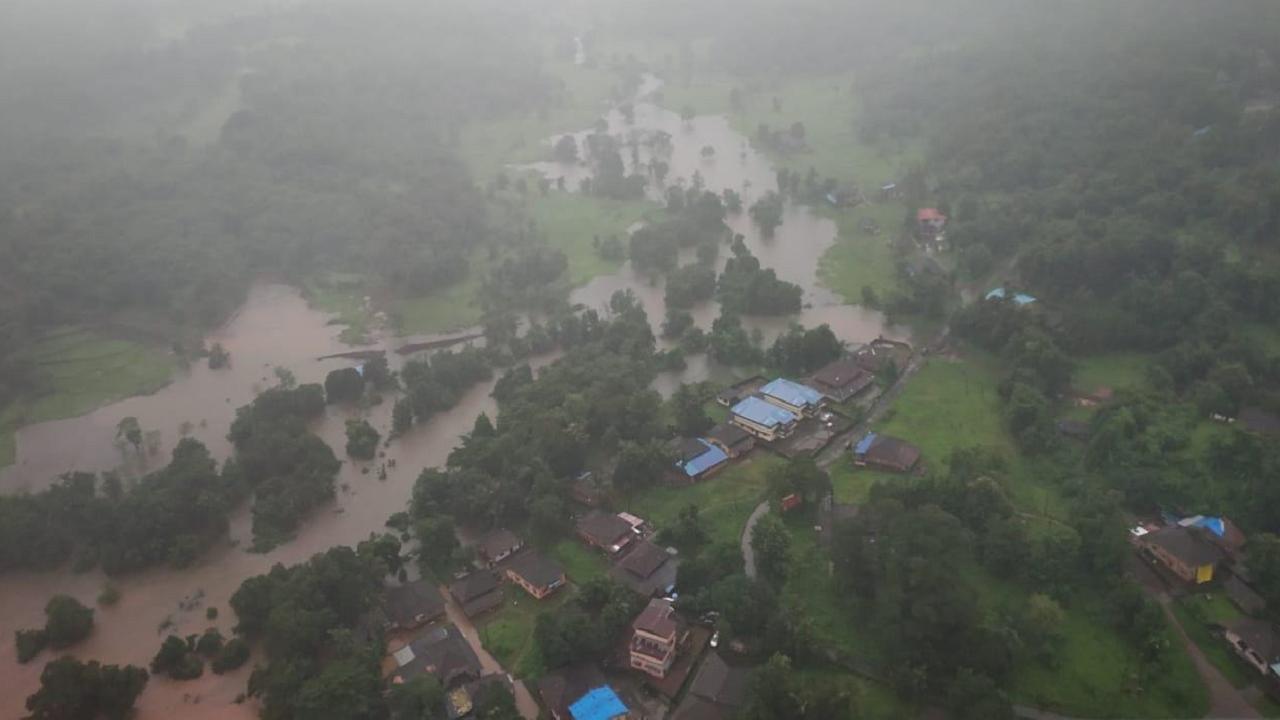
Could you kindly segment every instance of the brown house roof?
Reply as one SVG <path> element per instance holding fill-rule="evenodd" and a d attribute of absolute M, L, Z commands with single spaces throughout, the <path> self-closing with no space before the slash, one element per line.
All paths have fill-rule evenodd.
<path fill-rule="evenodd" d="M 678 627 L 677 623 L 673 616 L 674 611 L 670 602 L 660 599 L 652 599 L 646 607 L 635 620 L 632 626 L 634 630 L 641 631 L 660 637 L 671 637 L 676 634 Z"/>
<path fill-rule="evenodd" d="M 588 538 L 596 545 L 607 548 L 614 544 L 619 538 L 632 533 L 631 525 L 615 514 L 599 511 L 593 511 L 578 520 L 576 526 L 579 533 Z"/>
<path fill-rule="evenodd" d="M 1225 559 L 1223 551 L 1203 537 L 1201 529 L 1170 526 L 1145 535 L 1146 542 L 1159 546 L 1171 555 L 1187 565 L 1193 567 L 1215 564 Z"/>
<path fill-rule="evenodd" d="M 707 434 L 707 438 L 723 445 L 729 448 L 735 448 L 739 443 L 748 442 L 752 440 L 752 436 L 744 430 L 736 425 L 729 423 L 722 423 L 713 427 Z"/>
<path fill-rule="evenodd" d="M 565 573 L 564 568 L 558 563 L 534 550 L 529 550 L 516 556 L 507 569 L 535 587 L 546 588 L 564 579 Z"/>
<path fill-rule="evenodd" d="M 537 683 L 536 689 L 543 703 L 555 718 L 566 720 L 572 718 L 568 706 L 575 702 L 592 689 L 608 684 L 602 673 L 596 666 L 589 664 L 580 664 L 566 667 L 543 676 Z"/>
<path fill-rule="evenodd" d="M 498 577 L 492 572 L 487 570 L 482 570 L 471 573 L 449 585 L 450 594 L 460 603 L 465 605 L 478 598 L 497 589 L 499 585 Z"/>
<path fill-rule="evenodd" d="M 879 435 L 869 448 L 866 454 L 866 460 L 871 463 L 909 469 L 917 463 L 921 454 L 919 449 L 903 440 L 885 435 Z"/>
<path fill-rule="evenodd" d="M 483 556 L 491 558 L 520 547 L 523 543 L 521 539 L 507 529 L 499 528 L 490 531 L 483 536 L 476 545 L 477 549 Z"/>
<path fill-rule="evenodd" d="M 1244 407 L 1239 411 L 1238 419 L 1247 430 L 1264 434 L 1273 434 L 1280 433 L 1280 416 L 1259 407 Z"/>
<path fill-rule="evenodd" d="M 814 374 L 813 379 L 818 382 L 835 388 L 839 388 L 849 385 L 856 384 L 864 386 L 873 380 L 871 374 L 864 370 L 853 358 L 842 358 L 831 363 L 821 369 Z"/>
<path fill-rule="evenodd" d="M 673 454 L 680 463 L 686 463 L 708 452 L 707 446 L 695 438 L 680 438 L 672 443 Z"/>
<path fill-rule="evenodd" d="M 708 654 L 694 680 L 689 692 L 717 704 L 736 707 L 742 704 L 747 692 L 749 681 L 749 672 L 747 668 L 729 666 L 718 653 L 713 651 Z"/>
<path fill-rule="evenodd" d="M 1269 663 L 1280 657 L 1280 636 L 1276 632 L 1274 627 L 1269 621 L 1250 618 L 1242 618 L 1228 625 L 1229 629 L 1238 636 L 1252 649 Z"/>
<path fill-rule="evenodd" d="M 405 660 L 392 675 L 393 683 L 405 682 L 420 674 L 427 673 L 435 676 L 447 688 L 461 681 L 480 678 L 482 670 L 478 657 L 455 626 L 450 625 L 432 630 L 413 640 L 408 647 L 394 653 L 398 661 Z"/>
<path fill-rule="evenodd" d="M 423 621 L 432 619 L 444 613 L 445 607 L 444 599 L 433 585 L 425 580 L 418 580 L 407 584 L 387 589 L 383 605 L 388 620 L 401 628 L 411 627 Z"/>
<path fill-rule="evenodd" d="M 687 695 L 670 717 L 670 720 L 730 720 L 735 715 L 735 709 L 717 704 L 694 695 Z"/>
<path fill-rule="evenodd" d="M 644 541 L 639 544 L 610 570 L 610 575 L 616 580 L 630 588 L 641 596 L 650 597 L 675 585 L 677 580 L 679 561 L 668 554 L 665 549 L 648 541 Z"/>

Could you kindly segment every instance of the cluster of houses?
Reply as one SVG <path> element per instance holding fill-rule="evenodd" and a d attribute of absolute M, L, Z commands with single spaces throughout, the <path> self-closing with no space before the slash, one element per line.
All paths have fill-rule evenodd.
<path fill-rule="evenodd" d="M 1264 689 L 1280 698 L 1280 634 L 1266 616 L 1266 601 L 1252 588 L 1244 550 L 1246 539 L 1244 533 L 1227 518 L 1201 515 L 1178 517 L 1166 514 L 1157 522 L 1146 522 L 1130 529 L 1130 540 L 1142 556 L 1174 585 L 1191 588 L 1218 587 L 1242 613 L 1241 617 L 1221 627 L 1223 639 L 1238 657 L 1259 673 Z"/>

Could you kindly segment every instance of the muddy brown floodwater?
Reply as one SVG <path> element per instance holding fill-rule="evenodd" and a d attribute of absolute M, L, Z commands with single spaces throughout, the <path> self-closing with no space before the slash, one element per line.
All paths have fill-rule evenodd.
<path fill-rule="evenodd" d="M 255 285 L 241 311 L 207 339 L 224 345 L 232 356 L 231 368 L 212 372 L 202 362 L 180 372 L 169 385 L 153 395 L 130 398 L 80 417 L 28 426 L 17 432 L 17 463 L 0 474 L 0 492 L 38 491 L 63 472 L 119 469 L 134 476 L 162 466 L 183 432 L 204 442 L 220 460 L 231 451 L 226 435 L 236 410 L 275 382 L 273 367 L 288 367 L 300 382 L 320 382 L 329 370 L 357 363 L 352 359 L 318 357 L 351 351 L 327 315 L 310 308 L 294 288 L 273 284 Z M 249 516 L 245 507 L 232 520 L 231 541 L 210 551 L 197 566 L 179 571 L 160 569 L 112 580 L 123 594 L 117 606 L 97 609 L 95 632 L 73 654 L 110 663 L 147 664 L 167 632 L 190 634 L 215 624 L 227 635 L 235 619 L 226 602 L 243 580 L 278 563 L 293 564 L 335 545 L 351 545 L 382 529 L 388 516 L 405 508 L 417 475 L 423 468 L 440 465 L 480 412 L 496 413 L 489 382 L 469 390 L 455 409 L 440 414 L 393 443 L 386 456 L 397 461 L 385 481 L 378 481 L 370 463 L 343 463 L 337 502 L 317 512 L 290 542 L 267 554 L 248 554 Z M 859 343 L 878 336 L 907 337 L 906 329 L 888 326 L 880 313 L 849 305 L 816 282 L 817 262 L 836 239 L 836 224 L 806 207 L 788 204 L 783 223 L 772 238 L 761 237 L 744 213 L 727 220 L 765 266 L 804 288 L 804 310 L 789 317 L 744 319 L 769 341 L 794 321 L 810 327 L 826 322 L 844 342 Z M 708 189 L 740 191 L 746 205 L 777 185 L 773 166 L 721 117 L 698 117 L 687 123 L 654 103 L 636 102 L 634 123 L 627 123 L 618 111 L 609 115 L 610 132 L 623 136 L 660 130 L 671 135 L 669 182 L 691 183 L 696 169 Z M 67 593 L 92 606 L 107 579 L 98 571 L 81 574 L 64 572 L 10 573 L 0 583 L 0 718 L 20 717 L 25 697 L 36 689 L 49 652 L 27 665 L 18 665 L 11 641 L 15 630 L 42 625 L 44 604 L 52 594 Z M 254 705 L 233 703 L 244 690 L 249 668 L 184 683 L 153 677 L 139 704 L 139 720 L 251 718 L 256 714 Z M 615 290 L 635 291 L 656 330 L 664 317 L 662 284 L 634 274 L 629 264 L 574 291 L 572 301 L 603 310 Z M 114 441 L 116 423 L 134 415 L 145 430 L 160 431 L 157 454 L 127 465 Z M 660 374 L 654 387 L 667 396 L 682 382 L 732 376 L 733 370 L 696 355 L 685 371 Z M 345 420 L 362 411 L 332 407 L 314 429 L 339 453 L 345 442 Z M 440 337 L 396 338 L 382 332 L 366 350 L 384 350 L 393 367 L 403 361 L 393 350 L 407 342 L 431 343 Z M 532 167 L 575 188 L 587 171 L 584 167 L 541 163 Z M 385 437 L 390 427 L 391 400 L 364 413 Z M 692 309 L 697 325 L 707 330 L 719 311 L 713 301 Z M 661 86 L 648 76 L 637 97 L 642 100 Z M 220 610 L 216 623 L 204 620 L 209 605 Z M 653 156 L 642 146 L 639 161 L 646 164 Z M 714 158 L 700 154 L 707 145 L 715 149 Z"/>

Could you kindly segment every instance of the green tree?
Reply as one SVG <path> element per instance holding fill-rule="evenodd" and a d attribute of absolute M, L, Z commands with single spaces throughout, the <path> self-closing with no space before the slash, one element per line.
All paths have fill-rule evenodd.
<path fill-rule="evenodd" d="M 753 529 L 750 541 L 758 571 L 762 577 L 776 587 L 781 587 L 786 578 L 790 564 L 790 537 L 783 523 L 776 513 L 770 513 L 760 518 Z"/>
<path fill-rule="evenodd" d="M 45 609 L 46 617 L 45 633 L 49 646 L 56 649 L 64 648 L 75 644 L 89 636 L 93 626 L 93 609 L 85 606 L 74 598 L 66 595 L 55 595 L 48 602 Z"/>
<path fill-rule="evenodd" d="M 402 435 L 412 427 L 414 417 L 412 405 L 407 398 L 397 398 L 393 406 L 392 419 L 392 434 L 394 438 Z"/>
<path fill-rule="evenodd" d="M 93 718 L 105 718 L 109 720 L 125 720 L 132 715 L 134 704 L 148 681 L 147 671 L 130 665 L 122 667 L 113 665 L 103 666 L 95 661 L 83 663 L 69 656 L 49 662 L 41 673 L 41 688 L 26 700 L 30 720 L 81 720 Z"/>
<path fill-rule="evenodd" d="M 674 412 L 676 433 L 684 437 L 697 437 L 707 432 L 714 424 L 705 409 L 705 404 L 709 398 L 709 389 L 704 386 L 682 384 L 672 396 L 670 401 Z"/>
<path fill-rule="evenodd" d="M 210 349 L 208 357 L 208 368 L 215 370 L 222 369 L 228 367 L 230 363 L 230 354 L 220 342 L 215 342 Z"/>
<path fill-rule="evenodd" d="M 349 456 L 363 460 L 370 460 L 375 457 L 380 439 L 380 434 L 364 419 L 351 419 L 346 421 L 346 433 L 347 439 L 346 450 Z"/>
<path fill-rule="evenodd" d="M 123 441 L 127 442 L 134 447 L 135 452 L 140 453 L 143 440 L 143 432 L 137 417 L 129 416 L 120 420 L 117 426 L 116 435 L 117 441 Z"/>
<path fill-rule="evenodd" d="M 433 675 L 421 674 L 404 683 L 392 684 L 388 694 L 388 704 L 391 720 L 440 720 L 446 699 L 444 689 Z"/>
<path fill-rule="evenodd" d="M 233 637 L 224 644 L 219 652 L 212 660 L 210 664 L 211 670 L 216 674 L 224 674 L 240 667 L 247 661 L 250 655 L 250 648 L 247 642 L 238 637 Z"/>
<path fill-rule="evenodd" d="M 521 715 L 517 708 L 514 696 L 503 684 L 495 682 L 491 682 L 486 684 L 481 688 L 474 701 L 477 720 L 521 720 Z"/>
<path fill-rule="evenodd" d="M 1063 632 L 1064 614 L 1060 605 L 1049 596 L 1041 593 L 1035 593 L 1029 597 L 1018 624 L 1019 634 L 1025 646 L 1031 654 L 1042 662 L 1054 665 L 1064 638 Z"/>
<path fill-rule="evenodd" d="M 364 379 L 356 369 L 348 367 L 331 371 L 326 377 L 324 385 L 327 401 L 332 404 L 350 403 L 359 400 L 363 392 L 364 386 Z"/>

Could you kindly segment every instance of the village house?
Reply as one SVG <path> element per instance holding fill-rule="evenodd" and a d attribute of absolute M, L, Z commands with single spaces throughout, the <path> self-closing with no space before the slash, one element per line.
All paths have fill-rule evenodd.
<path fill-rule="evenodd" d="M 751 451 L 754 447 L 755 442 L 753 436 L 742 428 L 730 423 L 720 423 L 713 427 L 708 433 L 705 439 L 721 449 L 731 459 L 735 459 Z"/>
<path fill-rule="evenodd" d="M 614 690 L 606 685 L 591 690 L 568 707 L 572 720 L 621 720 L 629 717 L 628 709 Z"/>
<path fill-rule="evenodd" d="M 1247 431 L 1264 435 L 1275 435 L 1280 434 L 1280 416 L 1262 408 L 1254 406 L 1249 406 L 1241 409 L 1238 415 L 1238 420 Z"/>
<path fill-rule="evenodd" d="M 1174 525 L 1143 534 L 1136 540 L 1144 552 L 1183 581 L 1192 584 L 1203 584 L 1213 580 L 1217 565 L 1225 559 L 1225 554 L 1219 547 L 1204 537 L 1206 531 L 1200 528 L 1178 526 Z"/>
<path fill-rule="evenodd" d="M 816 414 L 825 402 L 822 394 L 810 387 L 782 378 L 778 378 L 763 386 L 758 393 L 766 401 L 786 410 L 799 417 L 810 417 Z"/>
<path fill-rule="evenodd" d="M 438 589 L 426 580 L 417 580 L 404 585 L 388 588 L 384 597 L 383 608 L 385 616 L 384 630 L 400 631 L 415 629 L 443 615 L 445 611 L 445 603 Z"/>
<path fill-rule="evenodd" d="M 481 678 L 482 667 L 476 654 L 455 626 L 447 625 L 430 630 L 392 654 L 396 667 L 389 680 L 394 684 L 405 683 L 420 675 L 427 674 L 434 676 L 447 690 Z"/>
<path fill-rule="evenodd" d="M 575 720 L 569 708 L 596 688 L 607 687 L 607 683 L 603 674 L 595 665 L 583 663 L 566 667 L 548 673 L 538 680 L 536 690 L 543 705 L 553 720 Z"/>
<path fill-rule="evenodd" d="M 502 604 L 503 598 L 498 577 L 492 570 L 480 570 L 471 573 L 449 585 L 449 593 L 459 605 L 466 616 L 472 618 L 494 609 Z"/>
<path fill-rule="evenodd" d="M 1263 676 L 1273 680 L 1280 679 L 1280 636 L 1269 621 L 1250 618 L 1242 618 L 1228 625 L 1223 635 L 1235 653 Z"/>
<path fill-rule="evenodd" d="M 903 473 L 912 472 L 919 462 L 921 453 L 919 449 L 903 440 L 878 433 L 869 432 L 853 448 L 854 465 L 880 470 Z"/>
<path fill-rule="evenodd" d="M 535 550 L 529 550 L 514 557 L 505 569 L 506 576 L 535 598 L 541 600 L 548 596 L 566 583 L 565 571 L 559 564 Z"/>
<path fill-rule="evenodd" d="M 679 481 L 688 483 L 695 482 L 710 476 L 728 462 L 729 456 L 724 450 L 706 440 L 698 438 L 675 439 L 672 449 L 675 461 L 672 475 Z"/>
<path fill-rule="evenodd" d="M 729 720 L 737 716 L 739 710 L 745 702 L 749 685 L 750 672 L 748 668 L 731 666 L 716 652 L 712 651 L 707 655 L 683 700 L 672 715 L 672 720 Z"/>
<path fill-rule="evenodd" d="M 590 546 L 602 550 L 611 555 L 616 555 L 629 545 L 636 537 L 632 524 L 618 515 L 597 510 L 590 512 L 575 522 L 575 531 L 580 538 Z"/>
<path fill-rule="evenodd" d="M 491 568 L 509 557 L 524 547 L 524 542 L 517 536 L 508 530 L 499 528 L 489 531 L 476 544 L 476 552 L 481 561 Z"/>
<path fill-rule="evenodd" d="M 1241 556 L 1246 540 L 1245 533 L 1228 518 L 1202 515 L 1195 515 L 1179 519 L 1176 524 L 1182 527 L 1199 528 L 1203 530 L 1202 537 L 1215 545 L 1225 553 L 1227 559 L 1236 560 Z"/>
<path fill-rule="evenodd" d="M 677 558 L 665 549 L 645 539 L 637 544 L 630 553 L 610 569 L 610 575 L 621 584 L 629 588 L 643 597 L 667 596 L 673 591 L 676 584 L 679 563 Z"/>
<path fill-rule="evenodd" d="M 682 632 L 679 621 L 670 602 L 663 599 L 652 599 L 632 624 L 633 633 L 629 646 L 630 666 L 656 678 L 664 678 L 675 661 Z"/>
<path fill-rule="evenodd" d="M 743 399 L 731 408 L 731 422 L 761 440 L 769 442 L 791 436 L 800 418 L 791 412 L 759 398 L 753 396 Z"/>
<path fill-rule="evenodd" d="M 917 211 L 917 231 L 921 239 L 928 241 L 936 239 L 944 230 L 948 217 L 935 208 L 922 208 Z"/>
<path fill-rule="evenodd" d="M 845 357 L 828 364 L 816 372 L 810 380 L 810 385 L 831 401 L 841 403 L 848 401 L 872 385 L 874 381 L 874 375 L 865 369 L 852 357 Z"/>

